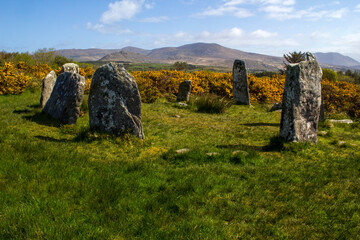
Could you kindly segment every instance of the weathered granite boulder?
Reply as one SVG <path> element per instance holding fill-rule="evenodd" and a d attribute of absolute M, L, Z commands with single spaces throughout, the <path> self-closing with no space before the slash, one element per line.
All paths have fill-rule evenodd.
<path fill-rule="evenodd" d="M 295 141 L 301 142 L 308 141 L 317 142 L 317 134 L 321 103 L 321 87 L 322 69 L 316 60 L 311 59 L 310 61 L 305 61 L 295 64 L 291 64 L 287 66 L 285 84 L 283 96 L 283 101 L 281 121 L 280 132 L 280 137 L 290 142 Z"/>
<path fill-rule="evenodd" d="M 67 63 L 63 65 L 62 68 L 61 73 L 66 72 L 76 73 L 79 74 L 79 66 L 77 64 L 73 63 Z"/>
<path fill-rule="evenodd" d="M 50 97 L 51 94 L 56 81 L 57 76 L 56 75 L 54 71 L 51 71 L 44 79 L 43 81 L 40 102 L 41 107 L 43 108 Z"/>
<path fill-rule="evenodd" d="M 192 87 L 192 81 L 190 80 L 184 80 L 179 86 L 178 94 L 177 99 L 177 101 L 189 101 L 190 96 Z"/>
<path fill-rule="evenodd" d="M 234 98 L 238 104 L 250 105 L 249 89 L 248 82 L 248 73 L 247 71 L 245 62 L 241 60 L 236 60 L 234 61 L 233 70 L 233 92 Z"/>
<path fill-rule="evenodd" d="M 80 114 L 80 109 L 84 95 L 85 85 L 85 78 L 77 73 L 65 72 L 58 76 L 54 87 L 50 97 L 42 111 L 48 114 L 55 119 L 57 119 L 66 124 L 75 124 Z"/>
<path fill-rule="evenodd" d="M 136 81 L 125 69 L 122 64 L 114 63 L 109 63 L 98 68 L 94 74 L 91 85 L 88 103 L 89 109 L 90 126 L 92 129 L 96 129 L 116 135 L 120 135 L 126 132 L 129 132 L 139 138 L 144 139 L 143 129 L 141 119 L 141 100 Z"/>

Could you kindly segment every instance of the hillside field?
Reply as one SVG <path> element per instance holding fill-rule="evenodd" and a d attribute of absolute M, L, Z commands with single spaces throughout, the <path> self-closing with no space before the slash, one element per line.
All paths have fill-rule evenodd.
<path fill-rule="evenodd" d="M 235 104 L 223 114 L 198 113 L 192 108 L 180 108 L 174 103 L 159 99 L 153 103 L 143 104 L 143 125 L 146 139 L 142 141 L 129 136 L 113 137 L 89 131 L 86 111 L 74 126 L 62 125 L 41 114 L 39 106 L 40 92 L 27 90 L 21 95 L 0 96 L 0 239 L 357 239 L 360 231 L 360 123 L 348 124 L 333 124 L 326 121 L 320 124 L 318 144 L 282 143 L 277 137 L 279 130 L 280 112 L 268 112 L 269 105 L 256 104 L 251 108 Z M 189 148 L 189 153 L 177 154 L 176 150 Z"/>

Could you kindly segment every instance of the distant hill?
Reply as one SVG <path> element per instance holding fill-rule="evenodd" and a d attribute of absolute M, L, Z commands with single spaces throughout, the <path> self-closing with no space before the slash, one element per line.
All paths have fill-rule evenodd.
<path fill-rule="evenodd" d="M 98 60 L 102 62 L 108 61 L 108 62 L 112 61 L 123 62 L 144 63 L 151 63 L 155 61 L 152 58 L 142 54 L 135 52 L 128 51 L 124 50 L 120 50 L 122 51 L 115 52 L 107 55 L 100 59 Z"/>
<path fill-rule="evenodd" d="M 100 49 L 92 48 L 90 49 L 68 49 L 58 50 L 57 49 L 56 54 L 64 56 L 68 58 L 70 58 L 76 61 L 82 62 L 89 61 L 97 61 L 105 56 L 114 52 L 120 51 L 117 49 Z"/>
<path fill-rule="evenodd" d="M 360 62 L 357 61 L 347 56 L 345 56 L 339 53 L 333 52 L 327 53 L 323 53 L 317 52 L 319 53 L 314 53 L 314 54 L 317 59 L 319 63 L 324 64 L 339 66 L 348 67 L 353 67 L 360 66 Z"/>
<path fill-rule="evenodd" d="M 58 50 L 57 54 L 79 61 L 113 61 L 139 63 L 166 63 L 171 64 L 177 61 L 183 61 L 194 65 L 198 65 L 220 67 L 224 67 L 231 71 L 234 60 L 239 59 L 245 60 L 248 68 L 253 71 L 276 71 L 283 66 L 283 58 L 261 54 L 251 53 L 224 47 L 218 44 L 212 43 L 194 43 L 176 47 L 167 47 L 150 50 L 143 49 L 130 46 L 120 49 L 70 49 Z M 314 54 L 322 67 L 331 68 L 337 70 L 343 70 L 349 68 L 356 69 L 360 69 L 360 62 L 338 53 L 321 53 L 319 52 Z"/>
<path fill-rule="evenodd" d="M 171 47 L 155 49 L 150 51 L 147 56 L 157 59 L 165 60 L 170 62 L 183 61 L 196 65 L 219 66 L 231 68 L 235 59 L 242 59 L 246 61 L 248 68 L 255 70 L 277 70 L 282 65 L 282 58 L 252 53 L 245 52 L 238 50 L 227 48 L 217 44 L 201 43 L 196 43 L 192 44 L 189 44 L 178 47 Z"/>

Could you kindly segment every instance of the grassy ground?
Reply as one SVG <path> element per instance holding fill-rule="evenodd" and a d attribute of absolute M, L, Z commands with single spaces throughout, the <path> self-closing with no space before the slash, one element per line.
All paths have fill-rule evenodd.
<path fill-rule="evenodd" d="M 116 138 L 88 132 L 88 114 L 80 118 L 75 126 L 64 126 L 41 115 L 38 106 L 40 94 L 28 91 L 20 96 L 0 96 L 0 239 L 357 239 L 360 233 L 360 124 L 322 124 L 320 131 L 327 131 L 326 136 L 319 136 L 318 144 L 281 144 L 276 137 L 279 130 L 280 112 L 267 112 L 268 106 L 257 105 L 253 108 L 235 105 L 223 114 L 207 114 L 177 107 L 174 103 L 160 102 L 143 105 L 143 123 L 146 140 L 142 141 L 132 138 Z M 190 152 L 180 155 L 174 151 L 188 147 Z M 207 156 L 215 151 L 219 155 Z"/>

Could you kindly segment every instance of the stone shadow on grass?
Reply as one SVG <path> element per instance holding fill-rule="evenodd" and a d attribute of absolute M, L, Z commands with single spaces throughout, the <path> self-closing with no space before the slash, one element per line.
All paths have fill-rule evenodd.
<path fill-rule="evenodd" d="M 265 126 L 276 127 L 280 127 L 280 123 L 245 123 L 247 124 L 242 124 L 240 125 L 254 127 Z"/>
<path fill-rule="evenodd" d="M 36 123 L 40 125 L 56 127 L 60 127 L 62 125 L 61 121 L 54 119 L 47 114 L 40 112 L 38 112 L 33 115 L 27 116 L 23 116 L 22 118 L 28 121 L 31 121 Z"/>
<path fill-rule="evenodd" d="M 56 139 L 51 137 L 43 136 L 37 135 L 39 136 L 35 136 L 35 138 L 46 141 L 51 142 L 70 142 L 73 140 L 63 139 Z"/>
<path fill-rule="evenodd" d="M 238 149 L 242 149 L 246 151 L 249 150 L 251 150 L 259 152 L 279 152 L 284 150 L 284 145 L 285 141 L 281 138 L 278 136 L 277 136 L 270 139 L 270 143 L 268 145 L 262 146 L 254 146 L 243 144 L 236 144 L 224 145 L 220 145 L 216 146 L 217 148 L 224 149 L 234 149 L 234 150 Z"/>
<path fill-rule="evenodd" d="M 262 151 L 263 149 L 263 147 L 261 146 L 254 146 L 243 144 L 230 144 L 228 145 L 217 145 L 216 147 L 220 149 L 232 149 L 236 150 L 241 149 L 247 151 L 245 150 Z"/>
<path fill-rule="evenodd" d="M 32 111 L 28 109 L 23 109 L 25 110 L 14 110 L 13 113 L 18 114 L 25 114 L 32 113 Z"/>

